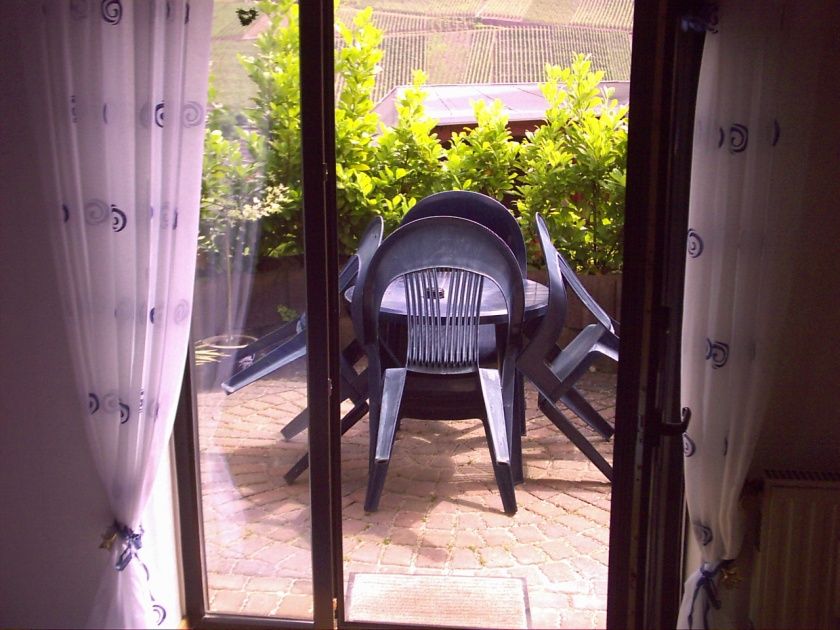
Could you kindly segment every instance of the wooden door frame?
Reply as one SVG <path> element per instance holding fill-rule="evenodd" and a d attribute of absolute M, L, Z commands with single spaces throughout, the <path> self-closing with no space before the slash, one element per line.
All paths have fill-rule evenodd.
<path fill-rule="evenodd" d="M 332 628 L 343 611 L 343 594 L 340 485 L 339 325 L 337 218 L 335 200 L 334 77 L 333 0 L 307 0 L 299 5 L 300 33 L 301 129 L 303 206 L 307 328 L 307 402 L 309 409 L 308 439 L 309 443 L 312 576 L 313 580 L 313 620 L 294 620 L 214 613 L 206 608 L 206 563 L 204 558 L 197 441 L 196 397 L 191 378 L 192 351 L 188 357 L 175 426 L 176 462 L 186 616 L 190 627 L 215 628 Z"/>
<path fill-rule="evenodd" d="M 693 119 L 693 100 L 702 36 L 680 30 L 680 17 L 696 3 L 661 0 L 638 0 L 635 7 L 630 106 L 621 343 L 616 406 L 613 497 L 611 521 L 607 626 L 614 629 L 674 627 L 681 583 L 683 501 L 679 428 L 670 422 L 676 412 L 674 365 L 678 365 L 683 257 L 679 245 L 684 242 Z M 305 237 L 309 344 L 308 363 L 308 393 L 312 422 L 309 430 L 313 541 L 313 579 L 314 618 L 311 622 L 214 614 L 205 610 L 205 580 L 197 458 L 195 396 L 191 386 L 188 361 L 175 432 L 186 609 L 191 627 L 281 627 L 285 628 L 370 627 L 345 622 L 341 554 L 340 469 L 339 405 L 337 400 L 338 356 L 337 234 L 335 200 L 333 95 L 332 0 L 314 0 L 301 3 L 301 70 Z"/>
<path fill-rule="evenodd" d="M 616 471 L 611 512 L 607 628 L 626 629 L 673 628 L 676 622 L 682 583 L 684 515 L 681 433 L 686 429 L 679 412 L 679 368 L 683 285 L 695 100 L 704 37 L 685 18 L 702 13 L 704 3 L 692 1 L 640 0 L 635 5 L 630 100 L 620 360 L 617 388 L 614 463 Z"/>

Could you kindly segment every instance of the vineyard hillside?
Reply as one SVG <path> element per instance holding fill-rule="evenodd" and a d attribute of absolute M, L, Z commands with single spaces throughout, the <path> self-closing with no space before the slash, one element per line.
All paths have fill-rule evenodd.
<path fill-rule="evenodd" d="M 426 0 L 342 0 L 337 17 L 350 25 L 355 14 L 366 6 L 373 6 L 373 22 L 382 30 L 384 54 L 373 97 L 378 101 L 396 86 L 411 83 L 413 69 L 424 69 L 430 84 L 525 83 L 543 81 L 545 64 L 569 64 L 574 53 L 590 53 L 595 70 L 603 70 L 607 81 L 627 81 L 630 73 L 633 0 Z M 247 1 L 215 0 L 213 72 L 221 100 L 236 109 L 246 106 L 251 95 L 243 73 L 238 71 L 235 54 L 253 51 L 253 40 L 265 25 L 260 19 L 245 29 L 236 23 L 235 8 L 251 6 Z"/>

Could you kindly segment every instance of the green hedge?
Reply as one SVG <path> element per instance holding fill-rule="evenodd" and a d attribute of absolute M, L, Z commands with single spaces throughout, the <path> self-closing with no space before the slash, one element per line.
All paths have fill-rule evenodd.
<path fill-rule="evenodd" d="M 397 105 L 398 121 L 393 127 L 382 124 L 375 112 L 372 96 L 381 55 L 382 32 L 373 25 L 371 8 L 357 13 L 352 24 L 336 23 L 340 39 L 335 58 L 338 95 L 335 112 L 337 201 L 340 245 L 345 253 L 352 252 L 364 227 L 375 214 L 383 216 L 388 230 L 394 229 L 408 209 L 430 193 L 452 189 L 476 190 L 497 198 L 511 209 L 527 235 L 531 260 L 539 266 L 541 257 L 531 228 L 537 211 L 545 217 L 556 244 L 582 272 L 609 272 L 621 269 L 628 110 L 598 88 L 604 73 L 593 71 L 588 56 L 576 55 L 569 67 L 548 66 L 542 90 L 549 104 L 545 123 L 520 141 L 512 138 L 501 102 L 473 104 L 477 125 L 454 134 L 446 146 L 433 131 L 437 122 L 427 117 L 423 106 L 425 75 L 419 70 Z M 211 229 L 215 222 L 228 220 L 218 204 L 226 198 L 224 186 L 263 195 L 267 206 L 259 214 L 263 230 L 261 254 L 274 257 L 301 253 L 302 245 L 298 4 L 291 0 L 257 2 L 257 10 L 269 18 L 269 26 L 256 40 L 256 55 L 239 57 L 256 90 L 253 105 L 236 117 L 217 104 L 208 120 L 208 148 L 223 154 L 209 158 L 213 169 L 205 169 L 202 211 L 203 229 Z M 242 146 L 246 152 L 251 168 L 243 167 Z M 243 176 L 252 178 L 250 187 L 239 181 Z"/>

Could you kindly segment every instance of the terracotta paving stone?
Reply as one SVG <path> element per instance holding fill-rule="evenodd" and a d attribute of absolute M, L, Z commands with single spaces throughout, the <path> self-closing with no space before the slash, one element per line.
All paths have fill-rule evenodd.
<path fill-rule="evenodd" d="M 389 544 L 384 548 L 382 556 L 382 564 L 387 565 L 394 565 L 407 567 L 411 565 L 415 554 L 413 547 L 393 544 Z"/>
<path fill-rule="evenodd" d="M 460 514 L 458 523 L 460 528 L 462 528 L 468 531 L 477 530 L 484 530 L 485 524 L 480 514 L 467 512 Z"/>
<path fill-rule="evenodd" d="M 568 562 L 546 562 L 539 565 L 541 571 L 552 583 L 564 583 L 576 580 L 579 577 L 577 573 L 572 567 L 572 561 Z"/>
<path fill-rule="evenodd" d="M 515 544 L 516 540 L 515 536 L 509 528 L 486 528 L 479 531 L 479 534 L 483 539 L 486 546 L 510 547 L 511 545 Z"/>
<path fill-rule="evenodd" d="M 592 580 L 594 594 L 600 597 L 607 597 L 607 592 L 608 584 L 607 580 Z"/>
<path fill-rule="evenodd" d="M 485 544 L 484 540 L 478 532 L 465 529 L 459 525 L 455 532 L 455 537 L 454 544 L 456 548 L 467 549 L 471 549 Z"/>
<path fill-rule="evenodd" d="M 270 563 L 260 559 L 255 559 L 249 558 L 240 552 L 234 546 L 234 552 L 238 552 L 243 558 L 236 562 L 237 571 L 244 575 L 253 576 L 271 576 L 275 575 L 274 566 Z"/>
<path fill-rule="evenodd" d="M 475 570 L 481 568 L 481 560 L 477 551 L 469 549 L 459 548 L 453 548 L 450 560 L 450 566 L 454 568 Z"/>
<path fill-rule="evenodd" d="M 520 525 L 510 530 L 516 540 L 521 543 L 530 543 L 545 540 L 545 536 L 535 525 Z"/>
<path fill-rule="evenodd" d="M 250 592 L 254 591 L 276 593 L 287 593 L 291 588 L 293 582 L 290 578 L 268 577 L 252 577 L 247 582 L 247 590 Z"/>
<path fill-rule="evenodd" d="M 421 537 L 421 533 L 415 529 L 406 527 L 399 527 L 395 526 L 390 529 L 389 537 L 392 544 L 407 545 L 412 547 L 417 545 Z"/>
<path fill-rule="evenodd" d="M 377 573 L 519 577 L 526 581 L 533 628 L 597 628 L 605 624 L 610 497 L 611 487 L 598 470 L 536 409 L 536 392 L 526 388 L 528 432 L 523 438 L 524 483 L 516 487 L 519 512 L 513 516 L 503 514 L 482 426 L 477 420 L 434 422 L 405 419 L 399 432 L 378 512 L 369 514 L 363 510 L 367 477 L 368 421 L 365 417 L 341 440 L 344 577 L 346 585 L 351 573 Z M 228 397 L 216 390 L 198 392 L 198 416 L 204 523 L 210 610 L 311 620 L 312 612 L 309 476 L 307 471 L 292 485 L 286 485 L 282 475 L 306 451 L 306 431 L 286 442 L 279 430 L 305 406 L 306 383 L 299 369 L 286 368 Z M 585 375 L 580 390 L 608 419 L 614 416 L 615 374 L 596 372 Z M 609 461 L 613 448 L 570 413 L 569 417 Z"/>
<path fill-rule="evenodd" d="M 302 594 L 311 596 L 313 592 L 313 585 L 311 580 L 294 580 L 290 592 L 294 594 Z"/>
<path fill-rule="evenodd" d="M 600 576 L 605 575 L 606 566 L 603 564 L 587 556 L 578 556 L 573 559 L 576 568 L 585 576 Z"/>
<path fill-rule="evenodd" d="M 603 626 L 595 626 L 594 614 L 590 612 L 575 609 L 571 609 L 561 614 L 558 627 L 564 629 L 573 629 L 597 627 L 605 627 Z"/>
<path fill-rule="evenodd" d="M 522 565 L 534 565 L 541 564 L 549 560 L 549 557 L 543 550 L 536 546 L 530 545 L 518 545 L 513 547 L 510 551 L 516 561 Z"/>
<path fill-rule="evenodd" d="M 579 553 L 570 545 L 566 541 L 561 539 L 551 540 L 543 544 L 542 548 L 553 560 L 557 560 L 569 558 L 576 556 Z"/>
<path fill-rule="evenodd" d="M 250 614 L 257 615 L 271 615 L 277 608 L 284 598 L 270 593 L 250 592 L 244 606 Z"/>
<path fill-rule="evenodd" d="M 247 576 L 239 574 L 224 574 L 208 573 L 208 584 L 211 590 L 242 590 L 249 580 Z"/>
<path fill-rule="evenodd" d="M 606 606 L 606 598 L 601 596 L 580 594 L 572 595 L 572 603 L 575 608 L 581 610 L 604 610 Z"/>
<path fill-rule="evenodd" d="M 351 552 L 351 557 L 354 561 L 361 562 L 376 563 L 382 550 L 382 545 L 374 541 L 363 541 L 365 542 L 358 543 Z"/>
<path fill-rule="evenodd" d="M 445 548 L 449 546 L 453 543 L 455 536 L 455 532 L 452 530 L 431 530 L 427 529 L 422 532 L 421 546 L 430 547 Z"/>
<path fill-rule="evenodd" d="M 605 566 L 607 566 L 609 562 L 609 556 L 608 541 L 603 543 L 604 547 L 595 551 L 591 552 L 591 557 L 596 561 Z"/>
<path fill-rule="evenodd" d="M 416 567 L 438 568 L 442 566 L 447 560 L 449 556 L 449 551 L 445 548 L 420 546 L 417 552 L 415 563 Z"/>
<path fill-rule="evenodd" d="M 482 566 L 495 567 L 510 567 L 515 565 L 514 559 L 509 551 L 500 547 L 486 547 L 479 550 Z"/>
<path fill-rule="evenodd" d="M 440 504 L 434 508 L 433 508 L 426 522 L 426 529 L 434 529 L 445 530 L 453 533 L 456 529 L 457 513 L 443 513 L 435 512 L 435 509 L 440 506 Z"/>
<path fill-rule="evenodd" d="M 286 617 L 298 619 L 312 619 L 312 596 L 301 594 L 289 594 L 283 598 L 279 605 L 274 611 L 274 615 L 281 617 Z"/>
<path fill-rule="evenodd" d="M 604 547 L 604 544 L 582 533 L 581 534 L 568 537 L 567 540 L 572 547 L 577 551 L 583 554 L 590 554 Z"/>
<path fill-rule="evenodd" d="M 211 601 L 211 607 L 215 610 L 225 612 L 239 612 L 246 599 L 247 594 L 239 590 L 235 591 L 227 590 L 216 590 L 213 594 Z"/>

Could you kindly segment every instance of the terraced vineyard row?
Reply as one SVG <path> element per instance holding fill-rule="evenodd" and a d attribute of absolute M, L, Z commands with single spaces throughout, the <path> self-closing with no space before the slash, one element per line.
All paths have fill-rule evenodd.
<path fill-rule="evenodd" d="M 381 11 L 390 11 L 416 14 L 421 12 L 426 15 L 445 16 L 474 16 L 486 0 L 428 0 L 421 2 L 414 0 L 343 0 L 344 5 L 360 9 L 370 5 L 374 8 L 374 12 Z"/>
<path fill-rule="evenodd" d="M 374 6 L 373 22 L 384 32 L 381 72 L 377 77 L 374 98 L 378 100 L 396 85 L 410 84 L 415 68 L 428 72 L 430 83 L 494 83 L 543 81 L 545 63 L 568 64 L 575 52 L 590 53 L 596 68 L 604 70 L 607 80 L 629 80 L 633 0 L 630 0 L 484 0 L 432 0 L 422 3 L 409 0 L 342 0 L 338 16 L 347 24 L 352 24 L 353 17 L 361 8 L 370 4 Z M 253 52 L 255 42 L 244 39 L 233 10 L 242 0 L 221 0 L 222 12 L 214 19 L 213 71 L 221 100 L 238 109 L 247 105 L 255 89 L 236 60 L 235 52 Z M 248 31 L 251 38 L 263 27 L 258 20 Z M 336 46 L 343 46 L 342 38 L 336 38 Z M 336 83 L 337 94 L 344 87 Z"/>
<path fill-rule="evenodd" d="M 373 11 L 373 22 L 376 27 L 381 29 L 386 33 L 396 33 L 415 32 L 413 33 L 459 30 L 470 28 L 474 20 L 462 17 L 444 17 L 429 15 L 420 15 L 380 11 Z M 339 7 L 338 16 L 348 26 L 352 25 L 353 19 L 359 9 L 347 7 Z"/>
<path fill-rule="evenodd" d="M 577 6 L 581 0 L 530 0 L 528 11 L 525 17 L 526 22 L 557 25 L 568 24 L 574 15 Z"/>
<path fill-rule="evenodd" d="M 463 83 L 488 83 L 493 82 L 494 78 L 493 72 L 494 68 L 494 51 L 498 29 L 481 29 L 473 32 L 471 49 L 469 55 L 466 74 L 463 78 Z"/>
<path fill-rule="evenodd" d="M 591 54 L 594 68 L 605 71 L 605 80 L 629 80 L 631 43 L 630 35 L 622 32 L 566 27 L 539 27 L 505 29 L 498 32 L 494 50 L 495 67 L 492 73 L 494 82 L 539 82 L 545 79 L 544 67 L 547 63 L 563 65 L 570 63 L 575 53 L 583 52 Z"/>
<path fill-rule="evenodd" d="M 426 65 L 426 35 L 406 35 L 386 36 L 383 46 L 384 52 L 383 58 L 380 63 L 381 71 L 376 78 L 376 85 L 373 96 L 375 101 L 380 100 L 389 90 L 398 85 L 410 84 L 412 80 L 412 74 L 415 69 L 424 69 Z"/>
<path fill-rule="evenodd" d="M 482 18 L 522 21 L 529 9 L 531 4 L 531 0 L 516 2 L 512 2 L 509 0 L 486 0 L 483 5 L 479 10 L 478 15 Z"/>
<path fill-rule="evenodd" d="M 571 24 L 604 28 L 615 28 L 632 30 L 633 7 L 633 0 L 581 0 L 571 20 Z"/>
<path fill-rule="evenodd" d="M 553 28 L 530 28 L 528 29 L 506 29 L 498 34 L 494 52 L 494 81 L 503 83 L 514 82 L 538 82 L 545 78 L 544 68 L 546 63 L 557 63 L 561 61 L 559 41 Z"/>

